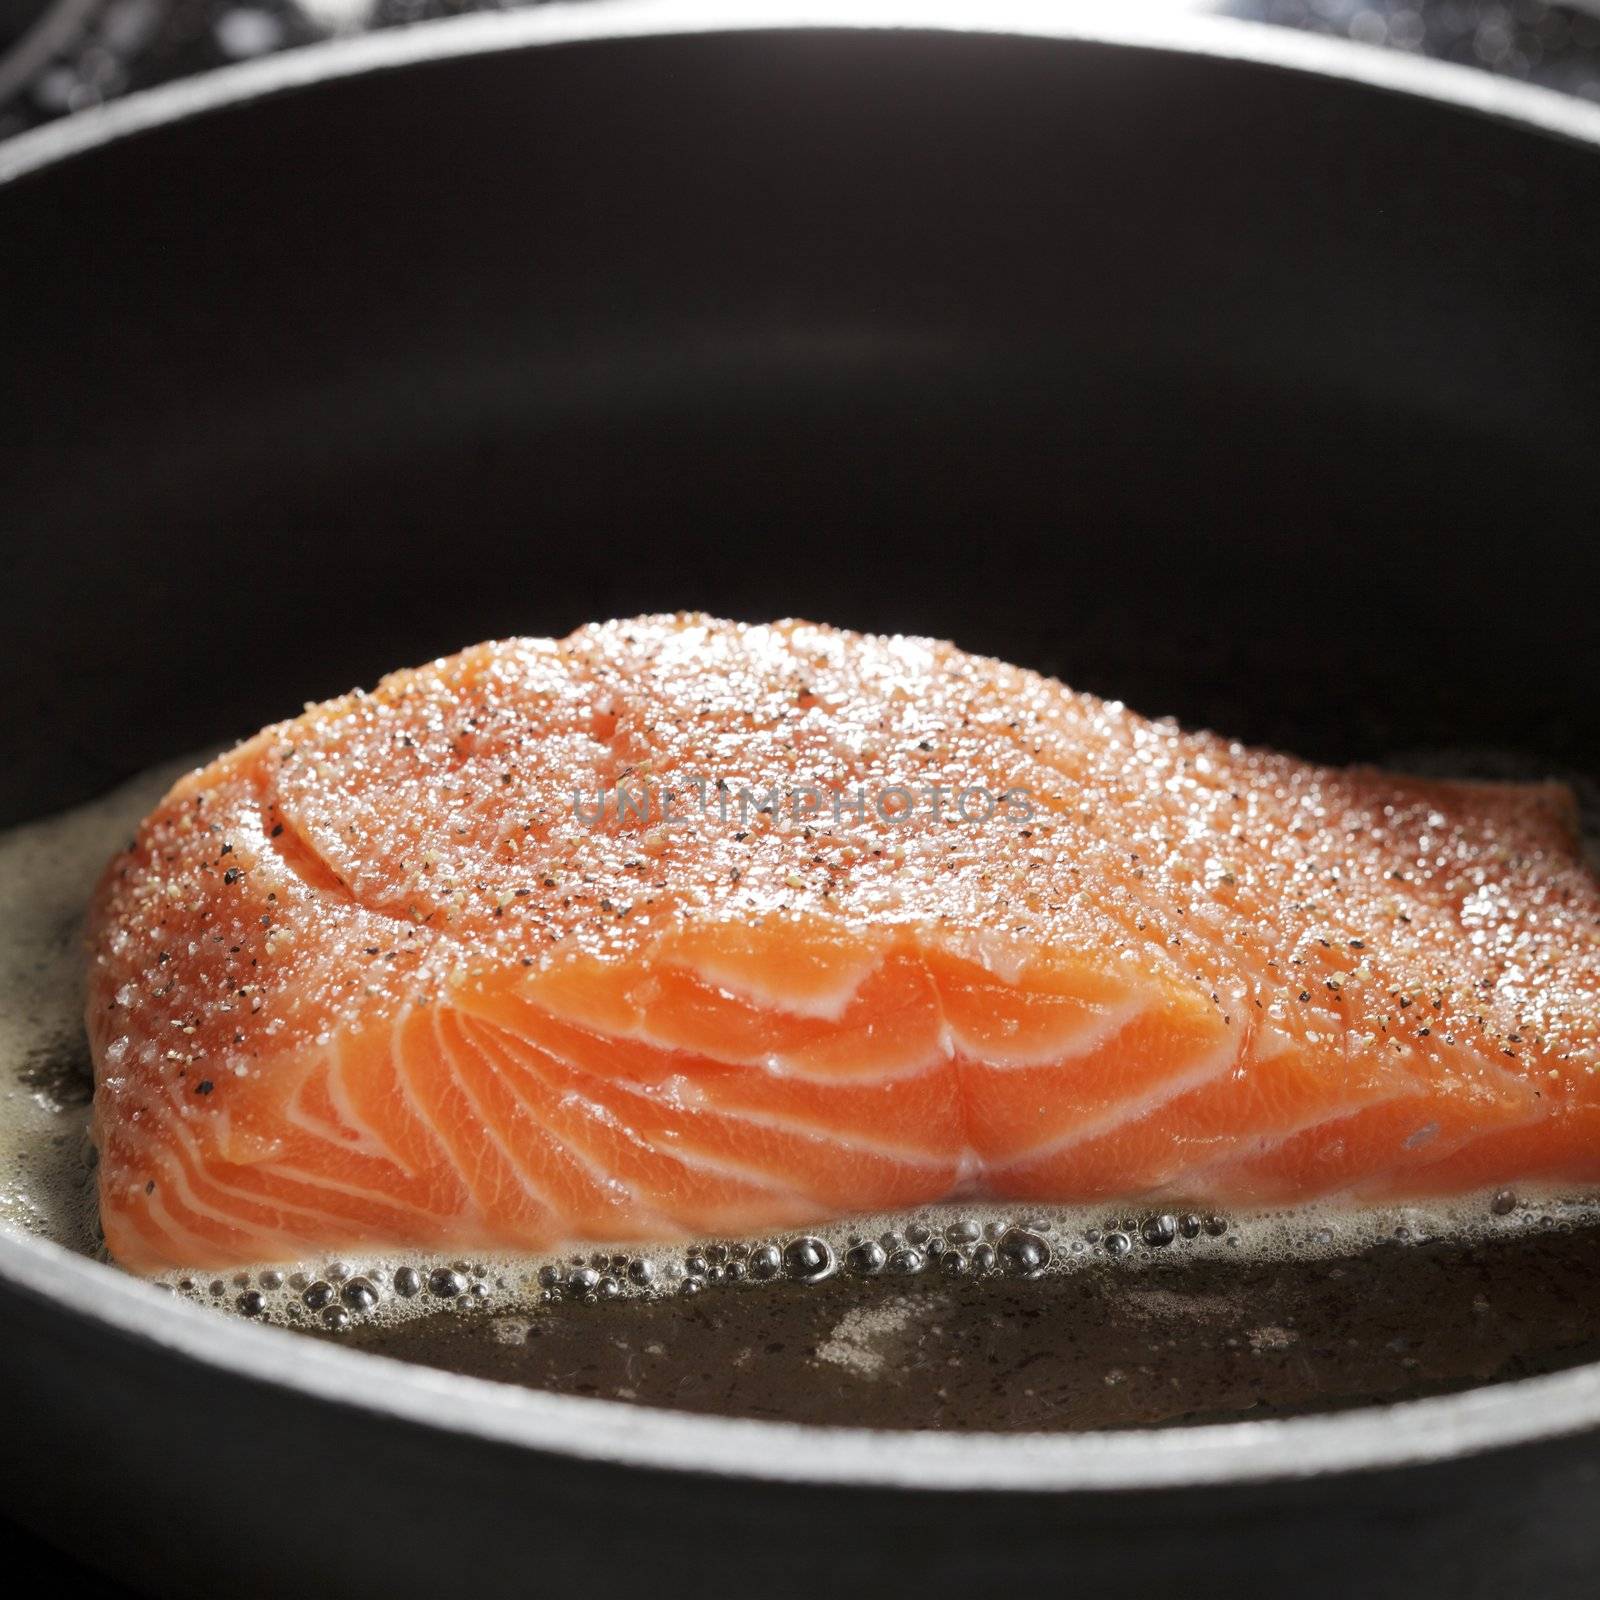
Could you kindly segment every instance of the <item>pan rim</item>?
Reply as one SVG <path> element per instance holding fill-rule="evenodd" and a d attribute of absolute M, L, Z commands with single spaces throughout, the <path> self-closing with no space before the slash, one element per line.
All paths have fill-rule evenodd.
<path fill-rule="evenodd" d="M 702 1416 L 525 1389 L 425 1368 L 304 1338 L 287 1330 L 219 1318 L 106 1266 L 31 1237 L 0 1232 L 0 1282 L 58 1314 L 98 1324 L 120 1338 L 223 1375 L 291 1389 L 313 1400 L 489 1442 L 622 1467 L 794 1484 L 846 1485 L 903 1491 L 1097 1493 L 1300 1480 L 1353 1471 L 1416 1466 L 1573 1434 L 1600 1426 L 1600 1364 L 1431 1398 L 1325 1415 L 1202 1425 L 1195 1428 L 1052 1435 L 873 1430 Z M 560 45 L 708 34 L 799 31 L 969 33 L 1197 54 L 1360 84 L 1600 148 L 1600 107 L 1470 69 L 1228 19 L 1178 14 L 1120 16 L 1108 5 L 1061 17 L 1036 4 L 997 0 L 979 14 L 953 0 L 813 0 L 809 3 L 719 4 L 712 0 L 588 0 L 519 13 L 484 14 L 307 47 L 137 94 L 0 143 L 0 186 L 163 125 L 322 83 L 437 60 Z"/>
<path fill-rule="evenodd" d="M 1185 12 L 1128 12 L 1115 0 L 1103 0 L 1059 17 L 1045 0 L 991 0 L 980 8 L 971 0 L 576 0 L 558 0 L 530 11 L 477 13 L 311 44 L 143 90 L 0 141 L 0 185 L 166 123 L 246 104 L 292 90 L 426 62 L 539 48 L 700 35 L 838 31 L 846 33 L 921 32 L 1009 37 L 1193 54 L 1300 73 L 1419 98 L 1591 146 L 1600 146 L 1600 104 L 1470 67 L 1270 25 Z"/>

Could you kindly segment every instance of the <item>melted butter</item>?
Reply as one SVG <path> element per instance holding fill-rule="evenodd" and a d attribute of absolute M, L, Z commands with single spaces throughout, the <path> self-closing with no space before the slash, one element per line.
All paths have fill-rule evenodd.
<path fill-rule="evenodd" d="M 98 1247 L 93 1178 L 93 1151 L 88 1136 L 92 1075 L 83 1025 L 82 913 L 102 869 L 189 762 L 177 762 L 154 770 L 84 807 L 0 834 L 0 1225 L 45 1236 L 69 1249 L 88 1254 Z"/>

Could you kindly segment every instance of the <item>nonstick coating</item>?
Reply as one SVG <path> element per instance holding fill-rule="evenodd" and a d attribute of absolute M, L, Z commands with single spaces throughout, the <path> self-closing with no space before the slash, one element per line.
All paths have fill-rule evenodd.
<path fill-rule="evenodd" d="M 1312 49 L 1316 72 L 1229 58 L 1244 33 L 1184 31 L 1202 50 L 1001 34 L 812 30 L 605 38 L 610 7 L 593 6 L 590 41 L 540 48 L 536 16 L 473 33 L 482 46 L 352 76 L 337 49 L 273 71 L 319 82 L 273 95 L 270 71 L 235 80 L 240 101 L 184 117 L 176 95 L 141 134 L 52 157 L 0 187 L 0 639 L 0 820 L 44 814 L 146 766 L 469 640 L 663 607 L 922 631 L 1042 668 L 1145 709 L 1336 760 L 1484 749 L 1583 778 L 1598 766 L 1594 440 L 1600 435 L 1600 160 L 1585 116 L 1500 88 L 1497 117 L 1450 105 L 1451 74 L 1417 68 L 1415 96 L 1356 82 L 1357 54 Z M 284 1356 L 284 1335 L 225 1324 L 202 1359 L 192 1323 L 106 1273 L 0 1242 L 5 1504 L 108 1568 L 173 1593 L 509 1593 L 579 1584 L 590 1595 L 738 1583 L 756 1593 L 988 1593 L 1016 1583 L 1152 1596 L 1203 1581 L 1243 1594 L 1589 1594 L 1600 1533 L 1595 1448 L 1567 1431 L 1600 1415 L 1591 1372 L 1528 1389 L 1526 1443 L 1483 1456 L 1472 1396 L 1410 1412 L 1126 1439 L 983 1447 L 922 1478 L 924 1455 L 846 1441 L 828 1461 L 769 1429 L 698 1434 L 665 1417 L 507 1399 L 502 1438 L 480 1387 L 404 1371 L 375 1383 L 339 1352 Z M 1305 1481 L 1303 1473 L 1416 1455 L 1429 1463 Z M 1052 1493 L 1019 1493 L 1035 1460 Z"/>
<path fill-rule="evenodd" d="M 161 128 L 14 183 L 0 204 L 0 299 L 8 323 L 0 397 L 0 525 L 9 531 L 3 633 L 22 691 L 5 697 L 0 819 L 47 811 L 135 769 L 480 637 L 681 606 L 930 633 L 1050 671 L 1136 706 L 1336 759 L 1458 743 L 1513 748 L 1582 768 L 1600 745 L 1594 682 L 1600 233 L 1595 150 L 1368 88 L 1187 54 L 1017 37 L 825 33 L 614 41 L 422 64 Z"/>

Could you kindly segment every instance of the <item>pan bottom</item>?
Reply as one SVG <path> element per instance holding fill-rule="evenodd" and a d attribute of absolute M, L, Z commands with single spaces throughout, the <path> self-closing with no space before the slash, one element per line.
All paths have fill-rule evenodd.
<path fill-rule="evenodd" d="M 1502 1228 L 1473 1238 L 1421 1236 L 1415 1221 L 1394 1223 L 1387 1238 L 1353 1255 L 1314 1241 L 1329 1230 L 1310 1225 L 1308 1252 L 1240 1259 L 1243 1241 L 1262 1224 L 1244 1218 L 1201 1248 L 1151 1248 L 1135 1232 L 1127 1261 L 1090 1257 L 1031 1281 L 942 1273 L 936 1260 L 914 1277 L 834 1278 L 820 1285 L 772 1284 L 603 1305 L 581 1292 L 512 1311 L 439 1309 L 418 1318 L 355 1329 L 351 1343 L 387 1356 L 557 1392 L 709 1414 L 858 1427 L 1042 1432 L 1181 1425 L 1322 1411 L 1443 1393 L 1600 1359 L 1600 1224 L 1592 1213 L 1518 1207 Z M 1088 1250 L 1082 1234 L 1051 1228 L 1055 1248 Z M 1276 1219 L 1270 1233 L 1290 1245 L 1295 1233 Z"/>

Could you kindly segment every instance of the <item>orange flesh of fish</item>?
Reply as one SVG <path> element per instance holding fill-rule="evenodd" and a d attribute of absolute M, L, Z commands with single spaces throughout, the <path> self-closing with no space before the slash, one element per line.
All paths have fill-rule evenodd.
<path fill-rule="evenodd" d="M 88 1006 L 104 1232 L 114 1257 L 137 1271 L 294 1259 L 357 1248 L 514 1249 L 767 1232 L 828 1218 L 969 1197 L 1066 1202 L 1115 1197 L 1236 1205 L 1451 1195 L 1522 1181 L 1600 1181 L 1600 900 L 1565 788 L 1428 781 L 1314 765 L 1146 719 L 1026 671 L 923 639 L 870 637 L 794 621 L 760 628 L 679 615 L 473 647 L 272 727 L 179 782 L 108 869 L 91 906 Z"/>

